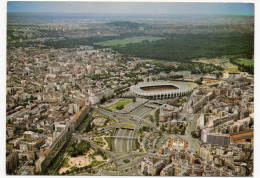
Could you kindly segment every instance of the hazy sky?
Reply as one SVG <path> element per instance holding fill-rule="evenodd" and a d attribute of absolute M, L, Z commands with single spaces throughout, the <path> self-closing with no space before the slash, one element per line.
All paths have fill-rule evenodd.
<path fill-rule="evenodd" d="M 12 1 L 13 2 L 8 2 L 7 9 L 8 12 L 46 12 L 69 13 L 116 13 L 139 14 L 159 14 L 182 13 L 204 13 L 208 14 L 212 13 L 214 14 L 231 13 L 254 14 L 254 4 L 250 3 L 196 3 L 192 3 L 188 2 L 184 3 L 174 2 L 72 2 L 44 2 L 16 1 L 18 2 Z"/>

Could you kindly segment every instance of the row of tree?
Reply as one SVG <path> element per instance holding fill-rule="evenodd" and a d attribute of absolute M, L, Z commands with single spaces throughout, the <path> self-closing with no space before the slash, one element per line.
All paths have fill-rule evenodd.
<path fill-rule="evenodd" d="M 70 145 L 70 146 L 67 151 L 68 151 L 69 155 L 73 157 L 75 157 L 79 155 L 82 155 L 88 151 L 91 147 L 89 142 L 85 140 L 81 140 L 78 144 L 75 144 L 77 142 L 75 140 L 73 145 Z"/>

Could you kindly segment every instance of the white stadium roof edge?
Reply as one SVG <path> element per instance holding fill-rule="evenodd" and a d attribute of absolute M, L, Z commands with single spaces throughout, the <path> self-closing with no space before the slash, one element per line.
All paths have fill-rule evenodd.
<path fill-rule="evenodd" d="M 187 93 L 193 89 L 194 88 L 190 88 L 186 82 L 182 82 L 166 81 L 155 81 L 153 82 L 143 82 L 136 85 L 130 87 L 130 92 L 136 96 L 139 97 L 144 98 L 161 99 L 172 98 L 174 97 L 183 95 Z M 158 86 L 163 86 L 165 85 L 171 85 L 176 87 L 179 89 L 160 91 L 145 91 L 141 89 L 141 87 Z"/>

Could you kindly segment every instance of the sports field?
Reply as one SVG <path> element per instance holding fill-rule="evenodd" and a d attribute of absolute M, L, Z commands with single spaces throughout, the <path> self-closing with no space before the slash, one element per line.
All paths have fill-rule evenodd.
<path fill-rule="evenodd" d="M 140 43 L 145 40 L 151 41 L 155 41 L 160 39 L 164 39 L 159 37 L 145 36 L 141 36 L 139 37 L 134 37 L 121 39 L 111 40 L 104 41 L 102 42 L 94 43 L 94 45 L 107 46 L 118 46 L 116 45 L 125 46 L 126 44 L 133 43 Z"/>

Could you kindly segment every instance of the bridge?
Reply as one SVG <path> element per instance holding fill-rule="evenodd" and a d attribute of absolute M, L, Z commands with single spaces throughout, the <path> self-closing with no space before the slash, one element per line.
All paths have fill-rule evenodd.
<path fill-rule="evenodd" d="M 125 139 L 138 139 L 136 137 L 124 136 L 103 136 L 106 137 L 116 138 Z"/>

